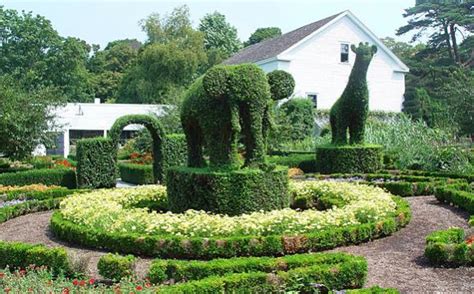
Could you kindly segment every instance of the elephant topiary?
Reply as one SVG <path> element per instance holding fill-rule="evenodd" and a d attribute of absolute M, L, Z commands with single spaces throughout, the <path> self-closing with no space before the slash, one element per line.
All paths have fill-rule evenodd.
<path fill-rule="evenodd" d="M 188 144 L 188 167 L 205 167 L 203 148 L 207 148 L 210 166 L 239 168 L 238 153 L 239 138 L 245 144 L 245 166 L 257 165 L 264 162 L 267 132 L 271 125 L 270 108 L 273 99 L 278 100 L 289 97 L 294 89 L 294 81 L 291 75 L 283 71 L 274 71 L 267 76 L 258 66 L 251 64 L 229 66 L 215 66 L 193 84 L 186 94 L 181 111 L 181 120 Z"/>
<path fill-rule="evenodd" d="M 377 46 L 371 46 L 367 43 L 360 43 L 358 47 L 352 45 L 351 49 L 356 55 L 355 62 L 350 75 L 348 83 L 342 95 L 331 108 L 330 113 L 330 121 L 332 132 L 332 143 L 336 145 L 343 145 L 347 144 L 347 130 L 349 130 L 350 140 L 350 144 L 362 144 L 364 140 L 365 125 L 369 109 L 368 104 L 369 94 L 367 84 L 367 70 L 372 59 L 377 50 Z"/>

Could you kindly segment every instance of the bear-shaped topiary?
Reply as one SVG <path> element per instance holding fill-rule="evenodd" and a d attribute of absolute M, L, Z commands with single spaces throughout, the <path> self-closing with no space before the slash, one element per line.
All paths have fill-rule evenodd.
<path fill-rule="evenodd" d="M 341 97 L 335 102 L 330 111 L 330 121 L 332 132 L 332 143 L 336 145 L 344 145 L 348 143 L 347 132 L 348 130 L 350 135 L 349 144 L 362 144 L 364 140 L 365 125 L 369 109 L 368 108 L 369 95 L 367 83 L 367 73 L 369 65 L 374 55 L 377 51 L 377 46 L 371 46 L 367 43 L 360 43 L 358 47 L 352 44 L 351 49 L 356 55 L 355 62 L 350 75 L 348 83 Z"/>

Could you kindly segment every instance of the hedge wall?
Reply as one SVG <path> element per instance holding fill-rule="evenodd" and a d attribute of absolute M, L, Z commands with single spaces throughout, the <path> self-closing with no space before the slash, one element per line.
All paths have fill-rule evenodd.
<path fill-rule="evenodd" d="M 469 265 L 474 266 L 474 246 L 469 246 L 465 240 L 465 233 L 463 229 L 459 228 L 451 228 L 447 230 L 436 231 L 427 236 L 426 241 L 425 255 L 432 264 L 440 266 L 458 266 Z"/>
<path fill-rule="evenodd" d="M 272 171 L 267 172 L 259 169 L 245 169 L 229 171 L 215 171 L 205 168 L 174 167 L 169 169 L 167 175 L 167 189 L 169 208 L 171 211 L 180 213 L 189 209 L 202 210 L 231 215 L 237 215 L 254 211 L 280 209 L 289 206 L 288 181 L 287 168 L 278 168 Z"/>
<path fill-rule="evenodd" d="M 170 272 L 171 276 L 175 275 L 180 281 L 184 276 L 189 276 L 186 282 L 160 288 L 159 293 L 276 293 L 284 290 L 292 290 L 304 293 L 312 293 L 317 291 L 314 285 L 320 284 L 330 289 L 360 288 L 364 285 L 367 274 L 367 263 L 364 258 L 343 254 L 334 254 L 316 255 L 309 254 L 305 255 L 288 256 L 276 259 L 266 258 L 255 258 L 220 260 L 205 262 L 192 262 L 188 265 L 178 262 L 170 261 L 171 270 L 175 269 L 178 271 Z M 159 276 L 165 274 L 155 262 L 150 272 L 153 281 Z M 199 277 L 203 277 L 199 280 L 194 280 Z M 184 268 L 180 269 L 181 264 Z"/>
<path fill-rule="evenodd" d="M 316 161 L 318 165 L 317 168 L 319 172 L 327 174 L 334 173 L 369 173 L 377 171 L 382 168 L 382 154 L 383 148 L 380 146 L 353 146 L 349 145 L 345 146 L 325 146 L 317 147 L 316 152 Z"/>
<path fill-rule="evenodd" d="M 330 228 L 312 233 L 295 236 L 286 236 L 276 235 L 260 237 L 253 236 L 198 238 L 188 238 L 168 236 L 145 236 L 127 233 L 113 233 L 106 231 L 101 231 L 78 225 L 64 219 L 60 212 L 55 212 L 51 219 L 50 227 L 56 237 L 75 244 L 122 253 L 166 258 L 209 259 L 219 257 L 252 256 L 277 256 L 289 254 L 320 251 L 351 244 L 356 244 L 391 234 L 407 224 L 411 218 L 411 214 L 408 202 L 394 195 L 393 199 L 397 205 L 397 212 L 378 222 L 344 227 Z"/>
<path fill-rule="evenodd" d="M 122 181 L 138 185 L 150 184 L 154 184 L 153 166 L 151 165 L 136 164 L 128 162 L 118 162 L 118 166 L 120 177 Z"/>
<path fill-rule="evenodd" d="M 317 172 L 317 168 L 316 157 L 313 151 L 310 153 L 289 153 L 281 155 L 274 155 L 267 158 L 268 163 L 284 166 L 287 166 L 291 168 L 300 168 L 303 172 L 308 173 Z"/>
<path fill-rule="evenodd" d="M 71 189 L 77 188 L 76 176 L 76 172 L 71 169 L 62 168 L 60 169 L 43 169 L 33 170 L 11 173 L 0 174 L 0 185 L 11 186 L 22 186 L 34 184 L 54 185 L 58 186 L 62 186 Z"/>
<path fill-rule="evenodd" d="M 116 168 L 116 149 L 113 139 L 99 137 L 95 138 L 77 140 L 77 149 L 76 153 L 77 161 L 77 170 L 78 186 L 82 188 L 110 188 L 116 186 L 117 173 Z"/>
<path fill-rule="evenodd" d="M 163 169 L 162 182 L 166 182 L 166 170 L 171 167 L 176 166 L 184 166 L 187 162 L 187 147 L 186 138 L 184 134 L 170 134 L 165 136 L 162 145 L 162 157 L 163 155 L 162 163 Z"/>
<path fill-rule="evenodd" d="M 100 275 L 105 278 L 110 279 L 115 281 L 119 281 L 124 278 L 133 276 L 135 266 L 136 258 L 132 255 L 122 256 L 115 254 L 108 253 L 108 254 L 101 256 L 98 262 L 97 267 Z"/>
<path fill-rule="evenodd" d="M 11 268 L 26 268 L 31 265 L 42 266 L 46 266 L 56 274 L 61 273 L 68 274 L 72 273 L 71 265 L 66 252 L 65 248 L 48 248 L 43 245 L 39 245 L 15 242 L 6 242 L 0 241 L 0 268 L 6 268 L 7 266 Z"/>

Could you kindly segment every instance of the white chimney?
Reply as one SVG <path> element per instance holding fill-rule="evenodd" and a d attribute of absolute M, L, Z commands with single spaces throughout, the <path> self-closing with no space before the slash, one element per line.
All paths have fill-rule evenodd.
<path fill-rule="evenodd" d="M 94 104 L 101 104 L 101 102 L 100 98 L 95 98 L 94 100 Z"/>

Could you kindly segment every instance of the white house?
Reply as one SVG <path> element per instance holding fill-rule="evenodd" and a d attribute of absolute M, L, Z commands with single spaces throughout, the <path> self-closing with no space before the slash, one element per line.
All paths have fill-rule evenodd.
<path fill-rule="evenodd" d="M 374 57 L 368 71 L 369 101 L 369 110 L 393 111 L 397 112 L 401 111 L 405 88 L 405 76 L 409 71 L 408 67 L 383 44 L 377 36 L 373 33 L 350 11 L 340 13 L 304 26 L 275 38 L 264 41 L 245 48 L 224 62 L 226 64 L 254 63 L 260 66 L 264 71 L 269 72 L 277 69 L 286 71 L 292 74 L 296 83 L 294 97 L 307 97 L 312 99 L 318 109 L 329 109 L 342 93 L 346 85 L 356 56 L 350 49 L 351 43 L 356 45 L 363 41 L 378 46 L 378 51 Z"/>
<path fill-rule="evenodd" d="M 55 131 L 59 134 L 56 144 L 56 149 L 51 150 L 47 150 L 47 154 L 58 154 L 67 157 L 70 151 L 70 147 L 77 139 L 90 137 L 103 136 L 105 137 L 116 120 L 120 117 L 131 114 L 154 114 L 158 116 L 163 116 L 169 106 L 163 105 L 129 104 L 101 104 L 99 99 L 95 99 L 95 103 L 69 103 L 63 107 L 59 107 L 54 110 L 55 120 L 55 124 L 59 126 Z M 126 135 L 139 130 L 143 127 L 139 125 L 129 125 L 124 130 L 123 135 L 128 136 Z"/>

